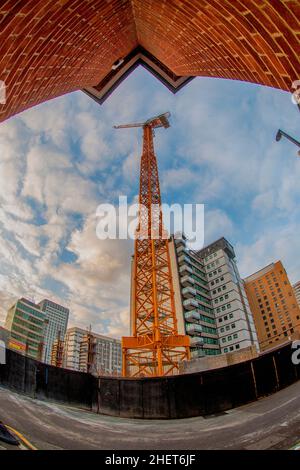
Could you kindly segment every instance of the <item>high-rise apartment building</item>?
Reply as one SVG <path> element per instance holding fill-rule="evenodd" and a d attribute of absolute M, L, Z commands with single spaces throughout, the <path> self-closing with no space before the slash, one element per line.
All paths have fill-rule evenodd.
<path fill-rule="evenodd" d="M 300 307 L 300 281 L 297 282 L 297 283 L 293 285 L 293 288 L 296 299 L 299 307 Z"/>
<path fill-rule="evenodd" d="M 117 375 L 121 375 L 122 355 L 121 343 L 120 340 L 115 339 L 92 332 L 90 333 L 93 343 L 93 372 L 98 374 Z M 88 333 L 86 330 L 76 327 L 67 330 L 65 337 L 63 356 L 63 367 L 68 369 L 79 370 L 86 372 L 88 368 L 88 354 L 87 337 Z"/>
<path fill-rule="evenodd" d="M 231 352 L 254 345 L 258 348 L 258 342 L 253 318 L 249 306 L 242 279 L 239 274 L 235 259 L 235 253 L 231 244 L 223 237 L 199 251 L 192 251 L 187 247 L 185 238 L 175 240 L 172 236 L 169 244 L 175 297 L 175 301 L 179 333 L 189 334 L 191 338 L 191 347 L 192 357 L 197 357 Z"/>
<path fill-rule="evenodd" d="M 274 346 L 274 345 L 292 338 L 294 332 L 300 331 L 300 310 L 292 287 L 281 261 L 277 261 L 249 276 L 245 280 L 246 291 L 254 318 L 260 346 L 261 350 L 265 350 Z"/>
<path fill-rule="evenodd" d="M 187 249 L 184 238 L 175 240 L 172 236 L 169 243 L 169 248 L 175 298 L 175 305 L 179 334 L 187 334 L 190 336 L 191 352 L 191 357 L 200 357 L 206 355 L 216 355 L 221 353 L 220 345 L 217 330 L 217 326 L 207 277 L 203 261 L 196 253 Z"/>
<path fill-rule="evenodd" d="M 198 256 L 202 257 L 207 275 L 217 325 L 217 329 L 222 353 L 232 352 L 241 349 L 254 345 L 259 350 L 258 340 L 253 317 L 249 305 L 247 297 L 245 292 L 244 283 L 240 276 L 237 265 L 235 252 L 233 246 L 223 237 L 198 252 Z"/>
<path fill-rule="evenodd" d="M 8 310 L 5 327 L 9 332 L 9 340 L 8 347 L 38 360 L 42 360 L 44 347 L 45 321 L 45 314 L 38 305 L 24 298 L 21 298 Z"/>
<path fill-rule="evenodd" d="M 69 315 L 69 309 L 49 300 L 45 299 L 38 304 L 41 310 L 45 313 L 45 317 L 47 321 L 45 331 L 43 361 L 49 364 L 51 363 L 51 358 L 52 348 L 55 340 L 59 337 L 63 339 L 66 333 Z"/>

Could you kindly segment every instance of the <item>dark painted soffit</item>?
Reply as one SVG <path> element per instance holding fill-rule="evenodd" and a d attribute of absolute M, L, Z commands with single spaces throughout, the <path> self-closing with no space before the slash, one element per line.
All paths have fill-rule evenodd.
<path fill-rule="evenodd" d="M 121 65 L 115 70 L 112 69 L 96 86 L 84 88 L 83 91 L 100 104 L 102 104 L 119 85 L 126 78 L 130 75 L 132 71 L 140 65 L 144 67 L 158 79 L 171 91 L 175 94 L 179 90 L 194 78 L 193 76 L 178 76 L 171 71 L 168 67 L 161 62 L 146 50 L 140 46 L 138 46 L 125 57 Z"/>

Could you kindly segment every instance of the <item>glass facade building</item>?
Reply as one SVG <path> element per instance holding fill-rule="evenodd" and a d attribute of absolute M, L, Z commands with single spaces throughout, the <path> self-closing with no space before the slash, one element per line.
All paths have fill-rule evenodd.
<path fill-rule="evenodd" d="M 45 313 L 34 303 L 24 298 L 21 298 L 8 310 L 5 327 L 9 332 L 9 338 L 8 347 L 38 360 L 42 360 L 44 346 L 45 324 Z"/>
<path fill-rule="evenodd" d="M 49 300 L 45 299 L 39 303 L 40 308 L 45 314 L 46 325 L 45 328 L 45 335 L 44 344 L 43 361 L 48 364 L 52 363 L 51 362 L 51 358 L 52 348 L 55 341 L 59 336 L 62 340 L 66 333 L 69 316 L 69 309 Z"/>

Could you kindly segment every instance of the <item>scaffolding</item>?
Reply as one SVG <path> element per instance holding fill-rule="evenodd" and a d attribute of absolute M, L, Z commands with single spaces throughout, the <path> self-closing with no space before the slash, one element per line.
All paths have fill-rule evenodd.
<path fill-rule="evenodd" d="M 51 355 L 51 365 L 55 366 L 56 367 L 62 367 L 63 363 L 64 342 L 61 338 L 61 333 L 59 330 L 57 337 L 52 346 Z"/>

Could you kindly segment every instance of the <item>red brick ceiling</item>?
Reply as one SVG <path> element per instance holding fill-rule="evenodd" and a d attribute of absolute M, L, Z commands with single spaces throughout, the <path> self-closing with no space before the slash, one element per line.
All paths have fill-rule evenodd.
<path fill-rule="evenodd" d="M 0 0 L 0 79 L 7 84 L 7 104 L 0 106 L 0 121 L 29 107 L 53 97 L 78 89 L 96 85 L 110 72 L 113 63 L 140 45 L 176 74 L 182 76 L 210 76 L 244 80 L 289 90 L 293 81 L 300 78 L 300 0 L 55 0 Z"/>

